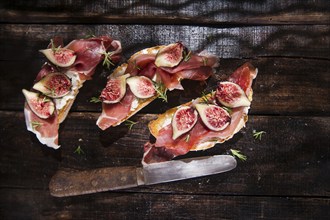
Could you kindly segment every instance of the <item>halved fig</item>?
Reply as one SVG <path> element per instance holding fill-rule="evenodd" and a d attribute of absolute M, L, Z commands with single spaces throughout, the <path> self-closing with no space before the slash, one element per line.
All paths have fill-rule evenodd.
<path fill-rule="evenodd" d="M 196 110 L 191 107 L 187 106 L 183 106 L 176 110 L 176 111 L 173 116 L 172 121 L 172 125 L 173 133 L 172 137 L 174 140 L 176 139 L 183 134 L 186 133 L 191 130 L 196 123 L 197 121 L 197 117 L 198 115 Z"/>
<path fill-rule="evenodd" d="M 225 106 L 228 107 L 232 108 L 244 106 L 250 106 L 251 102 L 250 101 L 247 97 L 245 93 L 241 88 L 240 86 L 234 83 L 230 82 L 220 82 L 218 85 L 216 92 L 216 97 L 219 102 Z"/>
<path fill-rule="evenodd" d="M 46 119 L 53 115 L 55 108 L 55 106 L 52 100 L 49 98 L 45 96 L 42 96 L 38 93 L 33 92 L 23 89 L 22 91 L 26 99 L 28 105 L 31 109 L 39 118 Z"/>
<path fill-rule="evenodd" d="M 178 43 L 170 44 L 159 50 L 156 56 L 155 65 L 158 67 L 173 67 L 178 65 L 183 58 L 183 46 L 179 41 Z"/>
<path fill-rule="evenodd" d="M 71 90 L 72 85 L 71 81 L 65 74 L 61 73 L 51 73 L 49 74 L 48 74 L 35 84 L 34 83 L 33 89 L 39 91 L 45 95 L 50 97 L 53 98 L 59 98 L 64 96 L 68 94 Z"/>
<path fill-rule="evenodd" d="M 100 97 L 101 100 L 105 103 L 111 104 L 112 103 L 118 103 L 124 96 L 126 92 L 126 79 L 131 75 L 127 74 L 124 74 L 126 75 L 123 75 L 113 78 L 110 77 L 108 81 L 107 82 L 106 86 L 102 91 Z"/>
<path fill-rule="evenodd" d="M 230 124 L 231 118 L 228 112 L 222 108 L 216 105 L 200 104 L 196 104 L 195 106 L 203 122 L 210 130 L 215 131 L 220 131 L 224 129 Z"/>
<path fill-rule="evenodd" d="M 130 88 L 133 94 L 138 98 L 149 98 L 155 95 L 156 91 L 153 83 L 148 77 L 142 76 L 132 76 L 134 77 L 129 77 L 126 81 Z"/>
<path fill-rule="evenodd" d="M 72 65 L 75 61 L 76 57 L 75 52 L 69 49 L 62 48 L 58 48 L 54 49 L 53 48 L 49 48 L 49 49 L 40 50 L 40 52 L 44 54 L 50 62 L 57 66 L 62 67 L 68 67 Z"/>

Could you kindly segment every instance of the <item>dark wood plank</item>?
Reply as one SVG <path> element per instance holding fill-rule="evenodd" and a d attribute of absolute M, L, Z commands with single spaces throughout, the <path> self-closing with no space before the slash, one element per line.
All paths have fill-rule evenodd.
<path fill-rule="evenodd" d="M 47 191 L 14 189 L 6 190 L 0 189 L 0 195 L 2 199 L 0 203 L 2 209 L 0 216 L 3 219 L 115 219 L 242 219 L 285 219 L 289 220 L 294 219 L 327 219 L 330 213 L 329 210 L 330 200 L 326 198 L 284 197 L 261 197 L 239 196 L 205 195 L 166 194 L 132 193 L 101 193 L 93 195 L 68 198 L 51 198 Z"/>
<path fill-rule="evenodd" d="M 76 1 L 72 2 L 51 0 L 41 2 L 18 0 L 20 1 L 2 0 L 0 6 L 0 22 L 32 23 L 121 23 L 176 24 L 238 25 L 255 24 L 329 24 L 329 5 L 326 0 L 316 1 L 296 1 L 290 0 L 285 2 L 279 3 L 271 1 L 222 1 L 210 0 L 201 2 L 192 0 L 170 1 L 166 0 L 150 1 L 135 1 L 129 0 L 117 2 L 111 2 L 104 0 L 93 2 L 86 0 Z"/>
<path fill-rule="evenodd" d="M 330 128 L 330 117 L 289 117 L 251 116 L 247 126 L 231 140 L 209 150 L 200 152 L 191 152 L 184 157 L 190 157 L 228 153 L 230 149 L 239 149 L 249 158 L 246 162 L 239 162 L 238 167 L 233 171 L 223 174 L 152 186 L 129 189 L 125 192 L 183 193 L 190 194 L 256 195 L 283 196 L 329 196 L 329 161 L 330 153 L 328 148 Z M 140 166 L 143 150 L 143 144 L 151 138 L 146 125 L 156 115 L 135 115 L 132 120 L 140 122 L 130 130 L 125 126 L 121 126 L 104 131 L 100 131 L 95 124 L 98 115 L 94 113 L 72 113 L 61 127 L 60 132 L 60 140 L 62 147 L 56 151 L 41 145 L 33 134 L 25 130 L 23 113 L 1 112 L 0 117 L 3 126 L 0 131 L 2 152 L 0 156 L 1 177 L 0 188 L 47 189 L 50 178 L 58 169 L 75 169 L 82 170 L 108 166 Z M 259 140 L 255 140 L 251 134 L 254 129 L 268 132 Z M 79 145 L 85 153 L 81 155 L 73 153 Z"/>
<path fill-rule="evenodd" d="M 275 2 L 270 0 L 262 1 L 225 1 L 207 0 L 202 2 L 193 0 L 121 1 L 116 2 L 107 0 L 91 1 L 86 0 L 70 1 L 46 0 L 42 1 L 2 0 L 0 4 L 0 96 L 0 199 L 0 219 L 251 219 L 328 219 L 330 215 L 329 161 L 330 121 L 329 75 L 330 59 L 330 3 L 326 0 L 316 0 Z M 102 106 L 88 102 L 90 98 L 98 95 L 105 83 L 105 77 L 110 73 L 100 66 L 92 81 L 87 82 L 82 89 L 67 119 L 60 127 L 60 140 L 62 147 L 57 151 L 41 145 L 33 134 L 26 130 L 22 108 L 24 100 L 20 89 L 30 87 L 45 58 L 38 51 L 46 46 L 51 38 L 57 35 L 63 36 L 66 43 L 77 38 L 93 35 L 109 35 L 123 42 L 123 61 L 140 49 L 157 45 L 181 41 L 192 50 L 207 50 L 223 59 L 216 75 L 205 84 L 184 81 L 185 92 L 174 91 L 169 94 L 169 104 L 157 100 L 131 119 L 140 122 L 130 130 L 124 125 L 101 132 L 95 124 Z M 158 113 L 199 96 L 205 87 L 210 88 L 218 80 L 223 79 L 245 61 L 251 61 L 260 71 L 254 85 L 254 98 L 247 126 L 231 140 L 214 148 L 200 152 L 191 152 L 179 158 L 229 153 L 229 149 L 239 149 L 249 158 L 246 162 L 239 161 L 237 168 L 227 173 L 182 181 L 68 198 L 56 198 L 49 196 L 48 185 L 50 178 L 59 169 L 83 170 L 107 166 L 140 166 L 144 143 L 152 139 L 146 125 Z M 254 140 L 252 130 L 263 130 L 267 132 L 260 140 Z M 78 145 L 85 151 L 81 155 L 74 153 Z"/>
<path fill-rule="evenodd" d="M 208 81 L 208 87 L 203 83 L 188 81 L 182 82 L 186 90 L 168 92 L 169 103 L 164 103 L 160 100 L 157 100 L 141 111 L 141 113 L 162 113 L 167 109 L 189 101 L 201 95 L 203 90 L 213 86 L 217 80 L 223 80 L 235 70 L 238 66 L 242 65 L 245 61 L 249 61 L 258 68 L 259 73 L 253 87 L 254 91 L 254 98 L 251 110 L 251 114 L 300 115 L 329 115 L 330 103 L 329 91 L 330 77 L 329 70 L 330 62 L 327 60 L 303 59 L 280 58 L 260 58 L 253 60 L 225 59 L 220 60 L 221 64 L 216 75 Z M 22 111 L 24 100 L 21 89 L 29 89 L 32 85 L 35 77 L 41 65 L 41 62 L 25 62 L 3 61 L 0 64 L 0 69 L 4 69 L 0 82 L 1 93 L 0 94 L 0 109 L 9 110 Z M 109 72 L 100 67 L 91 81 L 87 81 L 81 90 L 73 106 L 72 111 L 86 111 L 101 112 L 101 104 L 89 103 L 91 97 L 99 95 L 106 82 L 106 78 Z"/>
<path fill-rule="evenodd" d="M 194 51 L 199 50 L 206 50 L 222 58 L 243 58 L 250 59 L 260 57 L 281 57 L 306 58 L 329 59 L 330 25 L 324 25 L 298 26 L 297 25 L 273 26 L 251 26 L 226 28 L 198 26 L 156 25 L 60 25 L 56 24 L 52 25 L 45 25 L 31 24 L 27 25 L 19 24 L 2 24 L 0 27 L 0 40 L 5 43 L 0 45 L 1 52 L 0 60 L 27 60 L 44 59 L 42 54 L 37 51 L 44 48 L 48 45 L 50 39 L 56 35 L 64 38 L 65 43 L 78 38 L 83 38 L 92 34 L 97 35 L 108 35 L 122 42 L 125 58 L 142 49 L 153 46 L 181 41 L 189 48 Z"/>

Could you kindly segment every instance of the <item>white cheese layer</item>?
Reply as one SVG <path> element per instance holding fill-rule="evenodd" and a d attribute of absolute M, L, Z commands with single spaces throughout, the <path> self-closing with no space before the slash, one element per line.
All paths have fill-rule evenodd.
<path fill-rule="evenodd" d="M 72 71 L 68 71 L 64 74 L 70 78 L 72 85 L 71 90 L 68 94 L 63 97 L 56 99 L 54 99 L 54 102 L 57 110 L 61 110 L 63 108 L 67 105 L 68 101 L 73 100 L 75 99 L 77 92 L 78 94 L 78 89 L 81 88 L 82 85 L 85 80 L 80 79 L 79 74 L 76 72 Z"/>

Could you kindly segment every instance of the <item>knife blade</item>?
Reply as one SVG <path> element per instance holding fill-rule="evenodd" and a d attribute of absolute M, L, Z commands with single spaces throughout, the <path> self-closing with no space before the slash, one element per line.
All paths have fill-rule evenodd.
<path fill-rule="evenodd" d="M 192 158 L 179 160 L 175 160 L 158 163 L 149 164 L 142 167 L 127 166 L 119 167 L 108 167 L 82 171 L 74 171 L 60 170 L 53 176 L 49 184 L 50 194 L 56 197 L 62 197 L 80 195 L 106 191 L 130 188 L 142 185 L 149 185 L 175 181 L 210 175 L 226 172 L 235 168 L 237 163 L 234 157 L 229 155 L 215 155 L 213 156 L 209 156 Z"/>

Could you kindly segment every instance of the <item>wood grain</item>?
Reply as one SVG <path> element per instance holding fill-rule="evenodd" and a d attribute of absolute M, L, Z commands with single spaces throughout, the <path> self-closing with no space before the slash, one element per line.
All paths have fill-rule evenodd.
<path fill-rule="evenodd" d="M 244 129 L 231 140 L 206 151 L 188 153 L 185 157 L 189 157 L 229 153 L 229 149 L 239 149 L 249 158 L 246 162 L 240 162 L 235 170 L 228 173 L 207 177 L 153 186 L 136 188 L 126 191 L 143 192 L 206 194 L 213 194 L 266 195 L 289 196 L 301 195 L 308 196 L 329 196 L 329 181 L 328 170 L 330 153 L 327 148 L 329 142 L 330 118 L 326 117 L 287 117 L 251 116 L 246 128 Z M 50 178 L 58 169 L 73 169 L 82 170 L 110 166 L 140 166 L 143 150 L 143 145 L 151 138 L 146 125 L 156 115 L 135 115 L 132 120 L 140 122 L 130 130 L 125 126 L 121 126 L 101 132 L 95 124 L 98 114 L 92 113 L 71 113 L 65 123 L 60 130 L 60 142 L 62 146 L 59 151 L 53 150 L 41 145 L 33 134 L 24 129 L 23 113 L 1 112 L 0 116 L 3 126 L 1 132 L 3 151 L 0 162 L 2 175 L 1 187 L 20 188 L 47 189 Z M 261 140 L 255 140 L 252 135 L 253 129 L 267 131 Z M 84 154 L 79 155 L 74 152 L 78 145 L 82 147 Z M 14 139 L 12 130 L 18 131 L 15 135 L 21 137 Z M 14 166 L 17 170 L 11 170 Z"/>
<path fill-rule="evenodd" d="M 330 123 L 329 77 L 330 69 L 330 6 L 328 0 L 284 1 L 259 1 L 243 0 L 239 1 L 195 0 L 115 1 L 101 0 L 97 1 L 79 0 L 74 1 L 40 0 L 1 0 L 0 5 L 0 154 L 0 219 L 291 219 L 328 219 L 330 215 L 329 161 Z M 63 36 L 65 43 L 77 38 L 82 38 L 91 35 L 108 35 L 123 42 L 123 62 L 137 51 L 147 47 L 181 41 L 192 50 L 206 50 L 222 58 L 217 73 L 205 84 L 188 81 L 183 82 L 185 88 L 184 92 L 174 91 L 169 94 L 169 104 L 157 100 L 131 119 L 140 122 L 130 130 L 124 125 L 104 131 L 99 130 L 95 123 L 101 109 L 100 105 L 88 102 L 92 96 L 97 96 L 105 84 L 105 78 L 110 72 L 99 66 L 92 81 L 87 82 L 81 90 L 69 116 L 60 129 L 60 142 L 63 146 L 57 151 L 41 145 L 33 134 L 26 131 L 23 113 L 23 101 L 22 88 L 30 88 L 34 79 L 45 59 L 38 51 L 46 46 L 53 36 Z M 148 132 L 147 123 L 159 113 L 199 96 L 205 88 L 210 89 L 218 80 L 222 80 L 245 61 L 249 61 L 259 69 L 259 74 L 253 86 L 254 97 L 247 126 L 227 142 L 202 152 L 191 152 L 183 157 L 189 157 L 229 153 L 230 148 L 240 150 L 249 158 L 246 162 L 239 161 L 237 168 L 227 173 L 182 181 L 68 198 L 55 198 L 50 196 L 48 186 L 51 177 L 58 170 L 85 170 L 110 166 L 140 166 L 144 142 L 153 139 Z M 261 140 L 254 140 L 252 130 L 267 131 Z M 84 154 L 73 153 L 79 145 L 83 150 Z"/>
<path fill-rule="evenodd" d="M 0 216 L 6 219 L 71 219 L 181 219 L 239 219 L 243 216 L 247 219 L 300 219 L 302 216 L 307 219 L 317 219 L 324 220 L 329 214 L 329 199 L 323 198 L 283 197 L 269 197 L 265 196 L 261 197 L 241 196 L 205 195 L 168 194 L 138 193 L 125 193 L 111 192 L 68 198 L 53 198 L 39 190 L 33 190 L 11 189 L 9 190 L 0 190 L 0 196 L 8 202 L 1 204 L 3 210 Z M 25 201 L 31 201 L 30 204 Z"/>
<path fill-rule="evenodd" d="M 48 45 L 51 38 L 55 36 L 60 36 L 64 38 L 64 42 L 69 43 L 72 39 L 83 38 L 92 34 L 97 36 L 102 35 L 108 35 L 121 41 L 123 46 L 124 56 L 126 59 L 139 50 L 149 47 L 181 41 L 189 48 L 194 51 L 205 50 L 222 58 L 244 58 L 249 59 L 261 57 L 283 57 L 329 59 L 330 55 L 328 50 L 330 43 L 330 27 L 327 25 L 311 25 L 303 26 L 295 25 L 273 26 L 255 26 L 233 27 L 169 25 L 88 25 L 60 24 L 48 25 L 30 24 L 26 25 L 22 24 L 5 24 L 0 26 L 1 33 L 0 38 L 1 42 L 7 42 L 0 45 L 0 60 L 29 60 L 44 57 L 38 51 Z"/>
<path fill-rule="evenodd" d="M 329 24 L 329 5 L 327 1 L 295 1 L 291 0 L 279 3 L 270 0 L 266 1 L 226 1 L 208 0 L 203 2 L 192 0 L 168 1 L 169 0 L 146 1 L 135 1 L 129 0 L 119 1 L 110 1 L 102 0 L 95 2 L 91 2 L 87 0 L 81 0 L 72 2 L 66 1 L 47 0 L 42 2 L 34 1 L 27 2 L 23 0 L 14 1 L 8 0 L 2 0 L 0 6 L 0 21 L 10 23 L 101 23 L 126 23 L 130 24 L 134 23 L 155 24 L 191 24 L 214 25 L 270 24 L 274 25 L 283 24 Z M 309 10 L 302 10 L 307 7 Z"/>

